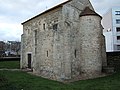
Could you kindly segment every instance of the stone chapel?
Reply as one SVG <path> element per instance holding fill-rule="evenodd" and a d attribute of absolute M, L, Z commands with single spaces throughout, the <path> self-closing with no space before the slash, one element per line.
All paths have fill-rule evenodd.
<path fill-rule="evenodd" d="M 23 33 L 21 37 L 21 59 L 20 64 L 21 68 L 29 68 L 34 72 L 32 73 L 38 74 L 43 77 L 46 78 L 63 82 L 67 80 L 73 80 L 76 78 L 80 77 L 89 78 L 93 78 L 99 76 L 102 72 L 102 68 L 107 65 L 106 59 L 105 44 L 105 39 L 103 35 L 101 21 L 102 17 L 95 12 L 94 9 L 89 0 L 69 0 L 49 9 L 30 19 L 22 23 L 23 27 Z"/>

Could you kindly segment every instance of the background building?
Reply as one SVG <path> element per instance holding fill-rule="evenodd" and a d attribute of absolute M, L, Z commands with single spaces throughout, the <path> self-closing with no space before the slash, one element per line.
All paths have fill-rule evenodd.
<path fill-rule="evenodd" d="M 3 42 L 5 41 L 0 41 L 0 57 L 11 56 L 19 56 L 20 55 L 21 43 L 22 42 L 16 41 L 9 41 Z"/>
<path fill-rule="evenodd" d="M 2 41 L 0 41 L 0 57 L 4 56 L 5 50 L 5 43 Z"/>
<path fill-rule="evenodd" d="M 9 41 L 5 44 L 7 44 L 6 47 L 7 45 L 6 50 L 6 54 L 8 55 L 9 54 L 16 55 L 20 55 L 20 52 L 21 42 L 15 41 Z"/>
<path fill-rule="evenodd" d="M 103 15 L 103 19 L 102 22 L 104 30 L 103 32 L 105 36 L 106 42 L 106 51 L 109 52 L 120 51 L 120 7 L 114 7 L 110 9 L 107 13 Z"/>

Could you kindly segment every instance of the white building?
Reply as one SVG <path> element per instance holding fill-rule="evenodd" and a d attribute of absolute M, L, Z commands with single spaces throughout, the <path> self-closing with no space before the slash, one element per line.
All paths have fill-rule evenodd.
<path fill-rule="evenodd" d="M 102 25 L 103 23 L 104 32 L 103 32 L 105 36 L 106 42 L 106 51 L 109 52 L 120 51 L 120 7 L 115 7 L 111 8 L 106 14 L 103 15 Z"/>

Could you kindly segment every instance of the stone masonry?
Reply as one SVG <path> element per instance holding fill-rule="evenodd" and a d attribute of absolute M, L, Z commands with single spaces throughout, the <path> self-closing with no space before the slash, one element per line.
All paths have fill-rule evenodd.
<path fill-rule="evenodd" d="M 22 42 L 21 49 L 22 47 L 21 54 L 21 68 L 31 68 L 33 71 L 33 73 L 36 73 L 45 78 L 46 78 L 59 81 L 72 80 L 77 77 L 83 76 L 86 77 L 93 78 L 100 75 L 102 70 L 102 66 L 106 66 L 106 59 L 105 48 L 104 37 L 102 33 L 101 18 L 94 10 L 89 0 L 69 0 L 52 8 L 22 23 L 23 27 L 23 33 L 21 41 Z"/>

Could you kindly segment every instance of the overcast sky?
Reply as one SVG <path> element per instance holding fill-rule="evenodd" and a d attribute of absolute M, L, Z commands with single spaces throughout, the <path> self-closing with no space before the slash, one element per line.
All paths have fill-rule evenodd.
<path fill-rule="evenodd" d="M 21 23 L 34 16 L 45 10 L 58 4 L 67 0 L 0 0 L 0 40 L 15 40 L 20 41 L 20 39 L 22 32 L 22 27 Z M 93 6 L 97 13 L 100 13 L 98 14 L 102 15 L 110 8 L 114 6 L 119 6 L 120 4 L 120 0 L 90 0 Z"/>

